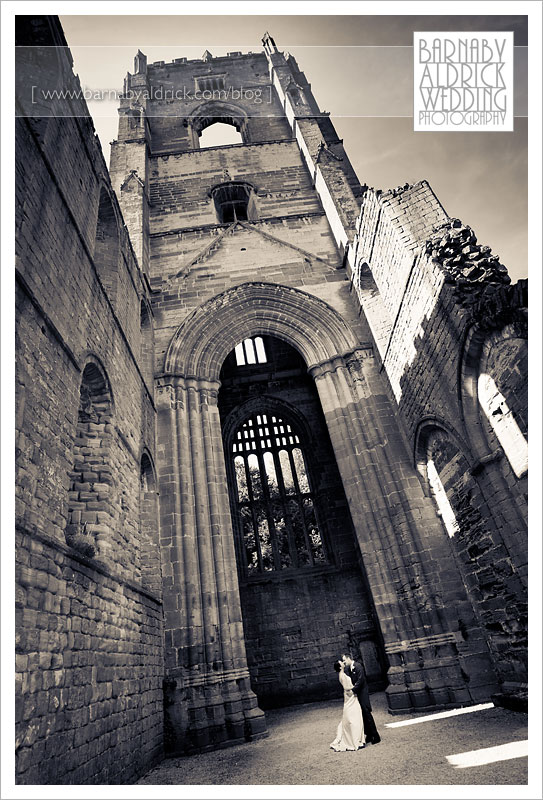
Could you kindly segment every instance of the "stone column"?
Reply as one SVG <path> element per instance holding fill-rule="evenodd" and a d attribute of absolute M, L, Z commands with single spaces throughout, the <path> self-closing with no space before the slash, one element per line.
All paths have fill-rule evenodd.
<path fill-rule="evenodd" d="M 161 500 L 166 646 L 166 707 L 168 723 L 167 744 L 171 752 L 185 752 L 258 738 L 266 733 L 265 718 L 250 687 L 243 634 L 241 611 L 217 399 L 218 382 L 176 377 L 159 381 L 159 445 L 162 451 Z"/>
<path fill-rule="evenodd" d="M 316 383 L 348 500 L 365 568 L 390 665 L 387 693 L 390 710 L 399 711 L 466 702 L 481 698 L 469 691 L 458 657 L 459 632 L 449 624 L 438 571 L 431 575 L 425 573 L 424 563 L 435 564 L 439 553 L 432 553 L 432 537 L 428 532 L 433 530 L 438 549 L 444 535 L 431 501 L 424 496 L 420 483 L 410 463 L 388 400 L 378 389 L 380 378 L 373 366 L 373 356 L 371 350 L 360 350 L 345 358 L 337 356 L 310 369 Z"/>

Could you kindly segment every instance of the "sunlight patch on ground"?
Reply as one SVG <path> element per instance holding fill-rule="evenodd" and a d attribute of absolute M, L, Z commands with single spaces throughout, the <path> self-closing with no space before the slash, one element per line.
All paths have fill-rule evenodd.
<path fill-rule="evenodd" d="M 449 763 L 456 768 L 463 768 L 479 766 L 495 762 L 528 756 L 528 740 L 523 740 L 509 743 L 493 747 L 447 756 Z"/>
<path fill-rule="evenodd" d="M 392 728 L 399 727 L 426 722 L 435 720 L 489 709 L 495 707 L 493 703 L 486 703 L 457 709 L 454 709 L 430 715 L 392 723 L 386 723 L 385 727 Z"/>

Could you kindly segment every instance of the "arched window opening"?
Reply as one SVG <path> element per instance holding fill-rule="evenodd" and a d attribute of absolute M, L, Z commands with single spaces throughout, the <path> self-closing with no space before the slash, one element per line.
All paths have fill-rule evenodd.
<path fill-rule="evenodd" d="M 159 535 L 158 499 L 154 471 L 151 461 L 146 452 L 142 454 L 140 468 L 140 527 L 141 549 L 141 567 L 142 585 L 149 591 L 157 596 L 161 597 L 161 565 Z"/>
<path fill-rule="evenodd" d="M 66 543 L 87 557 L 92 557 L 104 551 L 109 545 L 112 515 L 111 496 L 112 471 L 109 462 L 109 453 L 111 449 L 112 408 L 111 395 L 106 377 L 95 363 L 88 363 L 84 370 L 81 384 L 77 426 L 73 452 L 73 466 L 70 475 L 70 486 L 68 502 L 68 520 L 65 532 Z"/>
<path fill-rule="evenodd" d="M 153 338 L 153 332 L 149 310 L 147 305 L 142 299 L 140 309 L 140 335 L 141 363 L 140 367 L 144 378 L 150 390 L 152 391 L 153 375 L 153 353 L 154 349 Z"/>
<path fill-rule="evenodd" d="M 264 327 L 256 319 L 232 342 L 232 346 L 251 336 L 256 353 L 256 339 L 262 338 L 267 362 L 239 365 L 233 348 L 222 362 L 218 398 L 241 609 L 252 687 L 266 707 L 292 702 L 323 696 L 323 681 L 316 681 L 314 690 L 302 675 L 297 683 L 290 678 L 296 673 L 300 652 L 319 639 L 327 642 L 327 652 L 332 652 L 347 629 L 361 631 L 360 620 L 366 620 L 360 650 L 364 655 L 370 685 L 381 686 L 381 665 L 374 643 L 372 603 L 367 590 L 351 515 L 314 379 L 303 356 L 293 342 L 265 333 L 266 322 L 257 302 L 255 307 Z M 282 645 L 295 640 L 295 647 Z M 323 664 L 329 656 L 321 653 Z M 352 645 L 358 652 L 359 641 Z"/>
<path fill-rule="evenodd" d="M 292 568 L 317 566 L 328 562 L 316 516 L 314 499 L 309 482 L 306 463 L 300 444 L 299 435 L 289 422 L 273 413 L 263 412 L 251 414 L 234 432 L 231 448 L 231 456 L 235 475 L 241 536 L 241 548 L 245 557 L 245 571 L 250 575 Z"/>
<path fill-rule="evenodd" d="M 448 535 L 452 538 L 459 529 L 458 523 L 454 512 L 433 460 L 431 458 L 427 463 L 427 472 L 428 480 L 437 504 L 439 513 L 447 531 Z"/>
<path fill-rule="evenodd" d="M 217 121 L 205 128 L 200 134 L 199 143 L 200 149 L 243 143 L 243 137 L 240 131 L 231 124 Z"/>
<path fill-rule="evenodd" d="M 220 223 L 229 223 L 239 220 L 246 220 L 253 221 L 257 219 L 257 213 L 254 189 L 250 184 L 239 181 L 223 183 L 215 187 L 211 190 L 210 194 L 214 201 L 218 219 Z"/>
<path fill-rule="evenodd" d="M 119 235 L 117 221 L 111 200 L 106 190 L 102 189 L 100 195 L 94 253 L 94 262 L 101 281 L 112 303 L 115 304 L 117 291 L 119 256 Z"/>
<path fill-rule="evenodd" d="M 479 401 L 484 412 L 517 477 L 521 477 L 528 471 L 528 444 L 507 403 L 492 377 L 487 374 L 480 374 L 478 381 L 478 391 Z"/>
<path fill-rule="evenodd" d="M 189 137 L 192 141 L 192 147 L 196 149 L 246 143 L 249 139 L 248 120 L 247 116 L 243 109 L 225 102 L 227 91 L 222 84 L 219 76 L 205 76 L 196 80 L 196 90 L 204 102 L 194 110 L 184 123 L 189 128 Z"/>
<path fill-rule="evenodd" d="M 237 366 L 253 365 L 257 363 L 262 364 L 267 362 L 266 353 L 262 337 L 256 337 L 247 339 L 237 345 L 235 349 L 236 360 Z"/>

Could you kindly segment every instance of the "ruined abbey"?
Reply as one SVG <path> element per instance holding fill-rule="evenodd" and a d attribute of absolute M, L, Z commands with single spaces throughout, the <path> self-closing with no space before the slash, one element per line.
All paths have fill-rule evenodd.
<path fill-rule="evenodd" d="M 300 66 L 265 34 L 262 51 L 149 63 L 139 50 L 120 99 L 118 135 L 107 167 L 73 69 L 69 50 L 57 17 L 18 17 L 16 253 L 16 782 L 23 784 L 130 784 L 165 755 L 191 753 L 267 736 L 266 709 L 337 696 L 333 659 L 348 648 L 363 662 L 371 689 L 385 692 L 391 714 L 523 697 L 527 687 L 527 281 L 512 285 L 505 268 L 467 224 L 448 216 L 426 180 L 384 191 L 361 184 L 327 113 L 321 112 Z M 216 122 L 228 123 L 240 133 L 240 143 L 200 148 L 202 132 Z M 30 104 L 26 86 L 39 87 Z"/>

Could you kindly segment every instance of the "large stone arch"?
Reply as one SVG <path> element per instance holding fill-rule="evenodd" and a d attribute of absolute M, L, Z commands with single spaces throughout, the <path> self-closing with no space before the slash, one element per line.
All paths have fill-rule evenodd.
<path fill-rule="evenodd" d="M 214 99 L 206 99 L 191 112 L 188 122 L 191 124 L 200 132 L 213 123 L 218 121 L 233 125 L 239 129 L 240 125 L 247 120 L 247 113 L 242 107 L 235 103 Z"/>
<path fill-rule="evenodd" d="M 363 660 L 371 691 L 385 689 L 387 663 L 349 508 L 315 383 L 307 374 L 303 359 L 284 356 L 293 349 L 283 340 L 265 336 L 266 363 L 254 368 L 246 365 L 234 368 L 235 358 L 228 357 L 221 375 L 222 384 L 219 393 L 219 411 L 222 421 L 225 458 L 238 558 L 238 571 L 245 640 L 252 685 L 263 708 L 337 697 L 337 675 L 328 667 L 346 647 Z M 247 569 L 248 558 L 243 520 L 240 512 L 238 470 L 234 467 L 244 449 L 248 460 L 247 447 L 239 448 L 239 426 L 252 416 L 252 425 L 259 424 L 258 414 L 263 424 L 262 433 L 267 435 L 266 425 L 287 424 L 298 440 L 292 447 L 271 438 L 261 449 L 298 449 L 302 454 L 307 482 L 304 492 L 310 492 L 316 527 L 323 546 L 323 557 L 312 563 L 286 564 L 278 570 L 275 558 L 271 572 L 258 566 L 252 573 Z M 264 456 L 274 461 L 275 477 L 279 477 L 275 504 L 254 507 L 256 514 L 265 510 L 268 530 L 274 530 L 277 522 L 286 520 L 282 513 L 287 507 L 293 512 L 292 495 L 285 497 L 281 487 L 285 475 L 281 457 L 277 454 Z M 289 556 L 298 549 L 296 542 L 286 536 Z M 249 381 L 248 374 L 255 375 L 256 383 Z M 267 482 L 261 470 L 262 486 Z M 268 540 L 264 533 L 264 548 Z"/>
<path fill-rule="evenodd" d="M 164 374 L 204 377 L 212 381 L 218 380 L 221 367 L 226 356 L 242 339 L 256 335 L 270 335 L 285 340 L 300 352 L 310 369 L 335 356 L 346 356 L 359 346 L 355 335 L 336 311 L 325 302 L 300 290 L 269 283 L 254 282 L 242 285 L 226 291 L 196 309 L 173 336 L 165 356 Z"/>
<path fill-rule="evenodd" d="M 461 670 L 457 645 L 462 639 L 448 599 L 446 567 L 440 565 L 435 533 L 442 528 L 430 499 L 425 496 L 409 458 L 370 347 L 360 343 L 346 321 L 324 301 L 302 291 L 275 284 L 254 281 L 228 290 L 198 307 L 175 332 L 166 353 L 163 374 L 157 380 L 158 433 L 163 465 L 160 483 L 167 655 L 169 728 L 172 732 L 171 750 L 178 751 L 262 734 L 265 722 L 250 688 L 245 649 L 220 417 L 217 402 L 221 364 L 242 339 L 266 334 L 287 341 L 302 355 L 314 380 L 349 505 L 389 664 L 387 693 L 391 711 L 445 706 L 475 700 Z"/>

